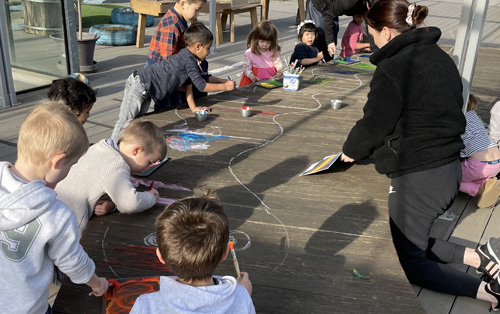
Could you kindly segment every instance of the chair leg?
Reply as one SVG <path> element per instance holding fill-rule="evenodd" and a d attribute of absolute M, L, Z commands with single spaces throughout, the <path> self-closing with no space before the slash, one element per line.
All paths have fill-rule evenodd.
<path fill-rule="evenodd" d="M 223 38 L 222 29 L 223 31 L 222 24 L 221 13 L 217 12 L 216 15 L 216 45 L 222 44 L 223 42 Z"/>
<path fill-rule="evenodd" d="M 256 26 L 258 22 L 257 21 L 257 9 L 256 7 L 252 9 L 251 9 L 250 13 L 252 29 Z"/>
<path fill-rule="evenodd" d="M 234 42 L 235 36 L 235 28 L 234 13 L 235 12 L 231 11 L 230 16 L 230 42 Z"/>
<path fill-rule="evenodd" d="M 227 21 L 228 15 L 227 13 L 223 13 L 222 16 L 222 30 L 225 31 L 227 27 Z"/>

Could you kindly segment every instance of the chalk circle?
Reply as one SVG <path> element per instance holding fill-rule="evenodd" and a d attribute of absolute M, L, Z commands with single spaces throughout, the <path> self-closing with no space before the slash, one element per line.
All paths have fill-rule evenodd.
<path fill-rule="evenodd" d="M 156 232 L 148 235 L 144 238 L 144 242 L 147 246 L 156 248 L 157 246 Z"/>
<path fill-rule="evenodd" d="M 229 234 L 230 232 L 229 240 L 234 242 L 235 251 L 243 251 L 248 249 L 251 245 L 251 240 L 250 238 L 245 232 L 237 230 L 230 230 Z"/>

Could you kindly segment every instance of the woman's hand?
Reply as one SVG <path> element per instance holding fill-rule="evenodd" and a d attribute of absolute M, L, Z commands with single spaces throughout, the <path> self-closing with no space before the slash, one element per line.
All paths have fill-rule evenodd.
<path fill-rule="evenodd" d="M 332 56 L 336 53 L 336 47 L 335 43 L 330 43 L 328 46 L 328 51 L 331 57 Z"/>
<path fill-rule="evenodd" d="M 344 154 L 341 155 L 341 160 L 344 162 L 354 162 L 355 160 L 351 158 Z"/>

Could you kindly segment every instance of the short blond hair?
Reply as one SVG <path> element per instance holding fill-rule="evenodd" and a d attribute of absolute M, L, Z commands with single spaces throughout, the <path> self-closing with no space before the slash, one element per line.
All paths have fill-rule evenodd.
<path fill-rule="evenodd" d="M 163 131 L 152 122 L 148 121 L 133 120 L 125 129 L 120 139 L 119 143 L 126 143 L 140 145 L 145 153 L 157 153 L 161 155 L 161 159 L 164 159 L 167 153 L 167 147 L 166 140 L 163 134 Z"/>
<path fill-rule="evenodd" d="M 81 157 L 87 150 L 89 146 L 89 142 L 85 131 L 82 125 L 73 112 L 71 112 L 65 104 L 61 102 L 49 101 L 44 101 L 29 113 L 22 125 L 19 132 L 19 137 L 17 145 L 18 151 L 18 159 L 36 165 L 40 165 L 48 160 L 52 156 L 58 153 L 62 153 L 66 154 L 69 160 Z"/>

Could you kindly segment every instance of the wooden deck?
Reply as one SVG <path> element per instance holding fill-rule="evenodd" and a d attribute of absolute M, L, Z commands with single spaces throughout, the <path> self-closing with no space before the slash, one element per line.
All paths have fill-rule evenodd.
<path fill-rule="evenodd" d="M 168 189 L 160 189 L 162 197 L 174 199 L 200 193 L 208 188 L 217 189 L 230 219 L 231 229 L 243 232 L 236 234 L 240 243 L 245 243 L 244 234 L 250 236 L 251 246 L 238 254 L 242 270 L 249 272 L 254 286 L 254 301 L 258 313 L 452 313 L 456 314 L 485 313 L 490 306 L 484 302 L 421 290 L 408 284 L 400 267 L 392 245 L 387 222 L 387 195 L 389 180 L 375 172 L 373 164 L 367 162 L 349 167 L 342 167 L 317 175 L 302 177 L 298 176 L 309 164 L 338 151 L 351 127 L 361 115 L 371 77 L 370 70 L 359 75 L 325 72 L 342 68 L 332 65 L 305 74 L 305 79 L 318 74 L 319 79 L 308 83 L 303 81 L 299 92 L 247 88 L 243 91 L 213 95 L 204 100 L 214 108 L 207 121 L 198 123 L 186 108 L 145 117 L 168 130 L 181 126 L 197 131 L 200 136 L 222 135 L 230 138 L 214 138 L 205 149 L 169 150 L 170 161 L 148 178 L 175 185 Z M 150 249 L 146 248 L 144 238 L 154 230 L 152 222 L 162 207 L 155 208 L 138 215 L 112 215 L 92 220 L 82 242 L 97 264 L 99 274 L 111 278 L 158 274 L 160 270 Z M 116 120 L 125 80 L 130 73 L 143 65 L 148 47 L 141 49 L 130 47 L 98 47 L 95 58 L 100 64 L 99 72 L 89 75 L 94 87 L 98 88 L 98 100 L 85 127 L 92 142 L 108 137 Z M 435 235 L 472 246 L 492 236 L 500 236 L 497 226 L 499 213 L 497 209 L 478 209 L 474 200 L 460 193 L 452 210 L 458 216 L 452 222 L 438 220 L 434 229 Z M 500 14 L 498 1 L 491 1 L 488 16 L 488 38 L 480 50 L 472 90 L 480 99 L 480 115 L 488 122 L 491 105 L 500 100 L 500 40 L 498 34 Z M 0 110 L 0 160 L 15 161 L 17 132 L 26 114 L 48 90 L 19 95 L 22 106 Z M 64 284 L 55 305 L 56 312 L 99 313 L 99 299 L 87 297 L 88 287 Z M 296 38 L 294 25 L 296 8 L 290 5 L 293 1 L 271 2 L 270 18 L 279 28 L 283 56 L 289 56 Z M 248 25 L 237 25 L 236 43 L 221 45 L 209 59 L 212 70 L 240 62 Z M 453 42 L 453 23 L 458 23 L 457 2 L 425 1 L 431 9 L 430 19 L 437 21 L 447 39 Z M 257 112 L 251 118 L 242 118 L 237 109 L 244 104 L 252 106 Z M 236 78 L 241 66 L 218 72 L 215 76 Z M 232 263 L 228 260 L 220 265 L 217 274 L 234 274 Z M 333 98 L 343 99 L 346 105 L 338 111 L 331 110 L 328 101 Z M 371 277 L 368 281 L 355 277 L 352 272 L 353 267 Z M 179 138 L 178 131 L 169 131 L 168 138 Z M 82 307 L 72 308 L 68 300 L 77 301 Z M 343 17 L 340 22 L 344 29 L 350 19 Z M 153 32 L 150 27 L 146 33 L 146 43 Z M 434 16 L 431 5 L 440 10 Z M 447 51 L 451 51 L 451 46 L 442 46 Z"/>

